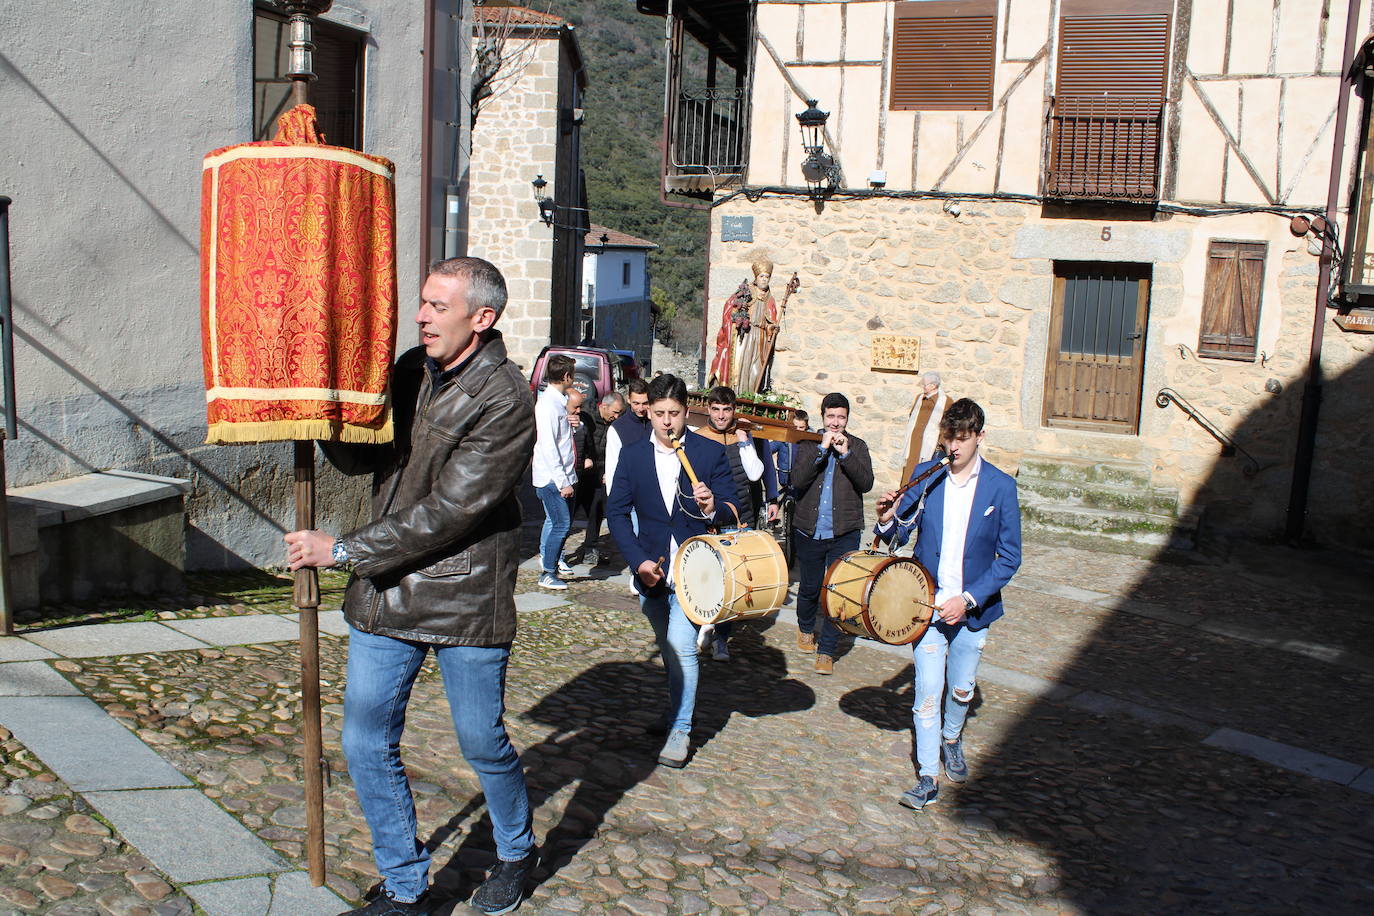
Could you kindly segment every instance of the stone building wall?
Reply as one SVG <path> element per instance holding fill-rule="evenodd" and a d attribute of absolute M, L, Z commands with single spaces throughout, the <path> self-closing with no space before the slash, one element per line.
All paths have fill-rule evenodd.
<path fill-rule="evenodd" d="M 710 340 L 720 323 L 722 305 L 760 254 L 774 260 L 778 291 L 795 269 L 801 281 L 777 341 L 773 388 L 796 395 L 814 416 L 825 393 L 843 390 L 853 402 L 852 427 L 872 448 L 879 487 L 896 485 L 904 448 L 904 424 L 917 388 L 917 375 L 870 370 L 870 342 L 875 333 L 916 336 L 921 346 L 920 370 L 938 369 L 950 394 L 976 399 L 988 411 L 989 449 L 1011 461 L 1028 452 L 1140 461 L 1151 467 L 1154 486 L 1179 488 L 1182 504 L 1203 503 L 1214 523 L 1259 534 L 1277 529 L 1287 504 L 1302 386 L 1311 334 L 1317 260 L 1276 214 L 1248 214 L 1206 218 L 1178 215 L 1152 222 L 1111 223 L 1111 241 L 1102 241 L 1104 221 L 1046 219 L 1037 204 L 962 199 L 957 217 L 943 210 L 941 202 L 886 198 L 828 203 L 819 215 L 807 200 L 766 197 L 754 203 L 738 198 L 717 206 L 711 253 Z M 1041 422 L 1055 260 L 1144 262 L 1153 265 L 1139 435 L 1048 429 Z M 1367 361 L 1373 340 L 1335 329 L 1328 316 L 1323 365 L 1329 378 L 1311 514 L 1316 527 L 1374 510 L 1374 496 L 1355 480 L 1368 452 L 1357 411 L 1374 390 Z M 1250 363 L 1196 357 L 1208 241 L 1215 238 L 1268 242 L 1258 344 L 1262 358 Z M 1221 458 L 1218 443 L 1175 407 L 1157 408 L 1153 395 L 1166 385 L 1178 391 L 1255 456 L 1262 468 L 1252 481 L 1242 475 L 1240 458 Z M 753 215 L 755 243 L 720 242 L 719 219 L 725 215 Z"/>
<path fill-rule="evenodd" d="M 553 230 L 542 222 L 531 183 L 541 173 L 548 184 L 543 193 L 552 199 L 555 195 L 555 163 L 558 140 L 558 89 L 561 61 L 560 42 L 555 32 L 534 40 L 528 62 L 518 76 L 484 106 L 474 127 L 469 202 L 470 221 L 469 254 L 490 260 L 505 274 L 510 300 L 498 327 L 503 331 L 511 358 L 528 373 L 540 351 L 550 340 L 553 255 Z"/>

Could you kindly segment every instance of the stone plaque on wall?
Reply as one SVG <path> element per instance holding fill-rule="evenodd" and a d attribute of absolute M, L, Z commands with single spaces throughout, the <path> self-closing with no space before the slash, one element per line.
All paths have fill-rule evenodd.
<path fill-rule="evenodd" d="M 920 348 L 919 338 L 914 336 L 888 335 L 873 335 L 871 343 L 871 369 L 875 371 L 909 372 L 914 373 L 920 370 L 919 356 Z"/>
<path fill-rule="evenodd" d="M 721 240 L 727 242 L 733 241 L 744 242 L 753 242 L 754 238 L 753 225 L 754 220 L 753 216 L 721 215 Z"/>

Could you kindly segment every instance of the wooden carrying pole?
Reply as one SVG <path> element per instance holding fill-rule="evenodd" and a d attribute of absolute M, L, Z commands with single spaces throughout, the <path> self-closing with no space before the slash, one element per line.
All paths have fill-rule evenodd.
<path fill-rule="evenodd" d="M 302 763 L 304 783 L 307 833 L 306 851 L 311 885 L 318 887 L 325 883 L 322 731 L 321 722 L 319 644 L 318 631 L 319 583 L 317 569 L 309 567 L 295 571 L 292 602 L 298 613 L 300 646 L 303 755 Z M 311 17 L 327 11 L 333 0 L 285 1 L 282 5 L 290 16 L 290 63 L 288 75 L 292 80 L 292 105 L 308 104 L 308 85 L 315 77 L 312 58 Z M 315 480 L 314 445 L 312 441 L 296 440 L 294 446 L 295 530 L 312 530 L 315 526 Z"/>

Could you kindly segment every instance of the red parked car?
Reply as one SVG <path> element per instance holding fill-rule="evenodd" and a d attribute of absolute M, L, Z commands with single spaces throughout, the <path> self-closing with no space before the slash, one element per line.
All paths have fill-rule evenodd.
<path fill-rule="evenodd" d="M 567 346 L 548 346 L 543 349 L 536 360 L 530 377 L 532 390 L 538 391 L 545 387 L 545 369 L 549 356 L 560 354 L 571 356 L 575 362 L 573 386 L 586 393 L 588 404 L 595 404 L 598 398 L 623 385 L 625 381 L 619 357 L 611 351 L 599 348 Z"/>

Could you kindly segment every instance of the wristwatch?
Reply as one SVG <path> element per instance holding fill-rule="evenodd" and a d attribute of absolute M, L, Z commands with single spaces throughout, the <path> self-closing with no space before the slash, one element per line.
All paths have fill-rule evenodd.
<path fill-rule="evenodd" d="M 962 595 L 965 605 L 965 609 L 966 613 L 972 613 L 978 606 L 972 597 L 965 591 Z"/>
<path fill-rule="evenodd" d="M 344 544 L 341 539 L 336 538 L 331 547 L 331 557 L 335 565 L 342 569 L 347 569 L 351 566 L 348 553 Z"/>

